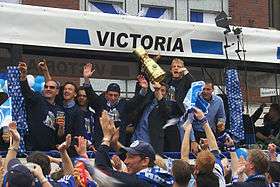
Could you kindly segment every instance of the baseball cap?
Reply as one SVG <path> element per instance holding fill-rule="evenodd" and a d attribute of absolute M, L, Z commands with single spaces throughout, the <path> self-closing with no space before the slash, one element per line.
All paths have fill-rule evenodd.
<path fill-rule="evenodd" d="M 7 181 L 9 185 L 9 186 L 20 187 L 30 187 L 35 180 L 34 176 L 32 174 L 29 169 L 20 162 L 19 159 L 15 158 L 11 160 L 10 160 L 7 167 Z"/>
<path fill-rule="evenodd" d="M 112 83 L 110 84 L 109 84 L 107 88 L 107 92 L 110 91 L 112 91 L 120 93 L 120 86 L 116 83 Z"/>
<path fill-rule="evenodd" d="M 140 140 L 137 140 L 133 142 L 130 146 L 131 147 L 124 147 L 123 149 L 127 151 L 127 153 L 134 155 L 143 155 L 148 157 L 152 160 L 154 161 L 155 159 L 155 152 L 152 146 L 151 145 L 151 144 L 145 142 Z"/>

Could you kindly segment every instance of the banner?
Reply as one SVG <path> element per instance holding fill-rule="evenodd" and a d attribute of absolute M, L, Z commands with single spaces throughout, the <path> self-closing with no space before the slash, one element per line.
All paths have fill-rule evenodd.
<path fill-rule="evenodd" d="M 52 47 L 92 50 L 130 53 L 138 46 L 142 45 L 150 54 L 157 54 L 159 51 L 162 56 L 170 56 L 200 58 L 225 59 L 223 28 L 219 28 L 212 24 L 197 23 L 182 21 L 148 18 L 125 15 L 116 15 L 101 13 L 80 11 L 12 4 L 0 3 L 0 22 L 1 26 L 0 35 L 0 43 L 5 43 Z M 242 28 L 246 53 L 246 61 L 276 63 L 280 63 L 280 31 L 251 28 Z M 237 49 L 236 37 L 233 33 L 229 33 L 228 38 L 229 44 L 236 43 L 228 49 L 229 59 L 238 60 L 234 51 Z"/>

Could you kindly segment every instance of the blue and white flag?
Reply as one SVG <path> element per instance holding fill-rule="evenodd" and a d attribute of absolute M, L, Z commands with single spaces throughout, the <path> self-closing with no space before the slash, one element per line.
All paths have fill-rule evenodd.
<path fill-rule="evenodd" d="M 151 167 L 143 169 L 140 171 L 136 173 L 137 178 L 141 180 L 147 181 L 153 185 L 151 186 L 172 186 L 174 182 L 174 178 L 168 171 L 164 170 L 161 168 L 157 166 L 153 166 L 155 167 Z"/>
<path fill-rule="evenodd" d="M 23 95 L 22 95 L 20 86 L 20 82 L 19 78 L 20 74 L 17 67 L 13 66 L 9 66 L 7 67 L 8 75 L 8 89 L 9 95 L 12 99 L 12 104 L 13 102 L 12 109 L 12 118 L 17 124 L 17 129 L 21 137 L 20 144 L 19 153 L 21 154 L 25 153 L 25 145 L 23 139 L 24 136 L 28 128 L 27 129 L 26 113 L 25 108 Z"/>
<path fill-rule="evenodd" d="M 98 2 L 90 2 L 89 5 L 89 11 L 95 12 L 99 12 L 113 14 L 121 14 L 125 15 L 126 14 L 124 10 L 119 6 L 115 4 L 106 3 Z"/>
<path fill-rule="evenodd" d="M 205 85 L 204 81 L 196 81 L 198 82 L 194 82 L 191 84 L 191 88 L 188 91 L 183 102 L 183 103 L 185 107 L 186 111 L 190 110 L 194 107 L 201 109 L 206 115 L 208 112 L 209 103 L 204 99 L 200 96 L 201 91 L 202 92 Z"/>
<path fill-rule="evenodd" d="M 229 114 L 230 127 L 230 131 L 234 136 L 240 140 L 244 140 L 244 132 L 242 112 L 243 106 L 243 100 L 240 85 L 237 69 L 227 69 L 226 72 L 226 79 L 225 77 L 226 85 L 226 89 L 228 98 Z"/>
<path fill-rule="evenodd" d="M 153 7 L 142 7 L 141 11 L 137 14 L 137 16 L 142 17 L 156 18 L 163 19 L 172 19 L 172 16 L 169 10 L 165 8 Z"/>
<path fill-rule="evenodd" d="M 12 120 L 12 104 L 10 96 L 0 107 L 0 127 L 2 128 L 4 126 L 8 126 L 8 125 Z M 0 92 L 6 92 L 4 93 L 8 94 L 7 77 L 7 73 L 0 73 Z"/>

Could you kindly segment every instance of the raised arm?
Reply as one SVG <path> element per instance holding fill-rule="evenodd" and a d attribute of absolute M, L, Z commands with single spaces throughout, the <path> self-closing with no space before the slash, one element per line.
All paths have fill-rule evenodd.
<path fill-rule="evenodd" d="M 268 149 L 269 153 L 270 161 L 277 161 L 277 158 L 276 145 L 272 143 L 268 145 Z"/>
<path fill-rule="evenodd" d="M 52 80 L 52 78 L 50 74 L 48 69 L 47 62 L 44 58 L 43 60 L 39 62 L 37 66 L 38 68 L 42 73 L 45 79 L 45 82 L 47 82 L 51 80 Z"/>
<path fill-rule="evenodd" d="M 64 175 L 72 175 L 74 170 L 74 167 L 70 158 L 67 152 L 67 150 L 70 146 L 71 142 L 71 136 L 69 133 L 66 137 L 66 138 L 65 142 L 64 142 L 56 148 L 59 150 L 63 165 L 63 171 Z"/>
<path fill-rule="evenodd" d="M 31 171 L 35 178 L 36 177 L 38 179 L 41 184 L 42 187 L 52 187 L 52 186 L 48 180 L 44 175 L 41 167 L 40 166 L 40 165 L 34 163 L 35 167 L 35 168 L 31 170 Z"/>
<path fill-rule="evenodd" d="M 185 161 L 189 162 L 190 145 L 190 135 L 192 128 L 192 124 L 187 120 L 183 126 L 185 131 L 184 136 L 181 147 L 181 159 Z"/>
<path fill-rule="evenodd" d="M 215 136 L 211 128 L 210 127 L 208 122 L 207 119 L 204 114 L 200 109 L 196 108 L 194 108 L 194 114 L 198 121 L 202 124 L 203 124 L 204 132 L 205 130 L 206 138 L 207 138 L 209 143 L 209 147 L 211 151 L 214 150 L 219 150 Z"/>
<path fill-rule="evenodd" d="M 20 136 L 17 130 L 16 123 L 17 122 L 11 122 L 9 125 L 9 130 L 11 135 L 10 140 L 10 145 L 8 149 L 8 150 L 4 163 L 4 172 L 7 171 L 7 166 L 10 160 L 13 160 L 11 159 L 16 158 L 19 147 L 20 141 Z"/>
<path fill-rule="evenodd" d="M 138 85 L 140 88 L 139 92 L 134 94 L 136 95 L 135 96 L 127 101 L 126 103 L 125 112 L 129 112 L 134 111 L 143 101 L 144 103 L 144 99 L 148 97 L 147 96 L 149 84 L 148 82 L 143 75 L 138 75 L 137 77 Z"/>
<path fill-rule="evenodd" d="M 87 63 L 83 68 L 83 76 L 85 81 L 83 86 L 84 86 L 85 91 L 88 99 L 89 105 L 91 107 L 98 113 L 99 113 L 103 112 L 101 111 L 102 106 L 100 98 L 95 92 L 92 87 L 90 81 L 90 77 L 92 77 L 95 70 L 92 64 L 91 63 Z"/>
<path fill-rule="evenodd" d="M 109 118 L 107 111 L 103 111 L 101 116 L 100 118 L 100 122 L 104 136 L 101 144 L 97 150 L 96 154 L 95 165 L 98 167 L 102 167 L 103 169 L 112 170 L 112 165 L 109 157 L 109 153 L 111 143 L 114 135 L 116 131 L 113 121 Z"/>
<path fill-rule="evenodd" d="M 35 94 L 34 93 L 30 88 L 27 81 L 27 67 L 26 63 L 22 62 L 19 62 L 18 68 L 20 73 L 20 84 L 22 93 L 24 97 L 24 98 L 29 100 L 33 98 Z"/>
<path fill-rule="evenodd" d="M 86 63 L 88 64 L 84 65 L 83 70 L 83 76 L 86 84 L 90 84 L 90 77 L 92 77 L 94 72 L 95 72 L 95 70 L 92 64 L 90 63 Z"/>
<path fill-rule="evenodd" d="M 232 173 L 235 174 L 236 174 L 236 173 L 238 169 L 238 159 L 237 155 L 235 151 L 235 147 L 234 142 L 231 138 L 232 137 L 227 137 L 224 144 L 226 147 L 228 152 L 229 150 L 230 154 L 231 162 Z"/>

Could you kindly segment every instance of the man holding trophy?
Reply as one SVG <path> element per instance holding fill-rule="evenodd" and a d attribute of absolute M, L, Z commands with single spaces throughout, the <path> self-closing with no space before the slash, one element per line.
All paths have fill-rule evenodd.
<path fill-rule="evenodd" d="M 141 113 L 138 114 L 138 119 L 140 119 L 137 123 L 136 129 L 133 135 L 133 140 L 140 140 L 145 141 L 151 144 L 154 148 L 156 152 L 160 154 L 164 151 L 180 151 L 180 138 L 178 129 L 176 124 L 170 126 L 166 125 L 169 119 L 174 118 L 180 117 L 183 113 L 180 108 L 176 100 L 176 90 L 174 90 L 172 98 L 167 96 L 171 95 L 170 94 L 170 85 L 166 84 L 165 80 L 169 75 L 163 71 L 159 65 L 155 61 L 149 57 L 147 53 L 143 47 L 138 47 L 133 52 L 139 59 L 142 64 L 144 71 L 153 85 L 155 91 L 147 96 L 145 104 L 142 105 Z M 172 76 L 179 82 L 182 77 L 179 72 L 178 68 L 175 70 L 178 72 L 171 72 Z M 188 75 L 187 80 L 193 77 L 189 76 Z M 182 97 L 183 102 L 184 97 Z M 182 86 L 183 84 L 178 85 Z M 161 90 L 165 90 L 164 92 Z M 159 97 L 157 96 L 162 95 Z"/>
<path fill-rule="evenodd" d="M 164 81 L 169 87 L 169 97 L 171 100 L 175 100 L 178 104 L 180 108 L 183 113 L 185 112 L 185 108 L 183 104 L 183 101 L 187 93 L 191 86 L 191 84 L 194 80 L 192 76 L 184 65 L 184 63 L 181 59 L 177 58 L 174 58 L 171 63 L 170 71 L 166 76 L 164 80 Z"/>

